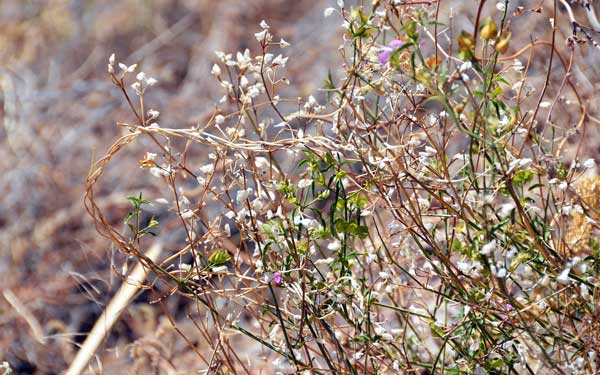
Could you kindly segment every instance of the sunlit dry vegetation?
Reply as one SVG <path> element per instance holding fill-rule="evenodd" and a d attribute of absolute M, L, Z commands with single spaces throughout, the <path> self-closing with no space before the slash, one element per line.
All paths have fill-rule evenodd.
<path fill-rule="evenodd" d="M 600 372 L 598 304 L 600 259 L 597 153 L 598 107 L 595 82 L 600 28 L 593 5 L 584 1 L 412 2 L 397 1 L 337 2 L 333 3 L 221 2 L 150 3 L 130 1 L 108 5 L 58 2 L 43 6 L 4 5 L 10 29 L 0 40 L 8 55 L 3 73 L 5 201 L 2 215 L 5 283 L 2 322 L 6 373 L 56 373 L 61 371 L 98 373 L 319 374 L 592 374 Z M 42 60 L 54 45 L 65 49 L 62 59 Z M 94 329 L 76 357 L 90 327 L 110 321 L 106 328 Z M 99 41 L 86 46 L 87 37 Z"/>

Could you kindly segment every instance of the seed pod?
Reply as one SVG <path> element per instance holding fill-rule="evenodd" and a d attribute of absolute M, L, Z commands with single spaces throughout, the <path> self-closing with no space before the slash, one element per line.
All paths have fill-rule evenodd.
<path fill-rule="evenodd" d="M 495 39 L 497 36 L 497 27 L 490 16 L 488 16 L 485 20 L 480 30 L 480 35 L 483 40 L 488 40 Z"/>
<path fill-rule="evenodd" d="M 507 33 L 502 33 L 499 38 L 496 45 L 496 51 L 502 54 L 506 52 L 508 50 L 511 36 L 511 32 L 505 32 Z"/>

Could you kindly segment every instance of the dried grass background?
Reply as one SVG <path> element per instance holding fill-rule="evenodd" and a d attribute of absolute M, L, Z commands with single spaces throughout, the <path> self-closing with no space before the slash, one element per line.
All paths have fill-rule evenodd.
<path fill-rule="evenodd" d="M 82 204 L 84 183 L 92 158 L 101 154 L 122 130 L 115 126 L 116 120 L 127 120 L 131 117 L 117 90 L 106 77 L 106 59 L 113 52 L 125 63 L 137 63 L 161 82 L 151 94 L 150 103 L 163 112 L 161 122 L 173 127 L 187 127 L 205 119 L 218 99 L 217 82 L 208 74 L 215 59 L 214 50 L 234 51 L 257 47 L 252 33 L 262 18 L 267 19 L 282 36 L 294 43 L 289 53 L 294 56 L 289 72 L 296 82 L 305 82 L 299 89 L 307 93 L 319 85 L 335 55 L 336 25 L 322 23 L 322 1 L 161 1 L 10 1 L 0 2 L 0 69 L 1 87 L 0 172 L 0 234 L 0 289 L 12 291 L 39 324 L 46 339 L 34 336 L 27 321 L 0 297 L 0 360 L 7 360 L 17 374 L 53 374 L 63 372 L 83 338 L 77 334 L 87 332 L 120 283 L 110 266 L 117 260 L 107 240 L 98 236 Z M 153 183 L 146 173 L 136 173 L 137 162 L 143 155 L 141 148 L 139 155 L 132 152 L 107 174 L 101 200 L 113 210 L 117 219 L 125 214 L 128 207 L 126 196 L 151 189 Z M 160 313 L 158 307 L 148 308 L 143 302 L 152 297 L 139 297 L 105 344 L 106 348 L 121 347 L 140 338 L 154 339 Z M 117 357 L 117 353 L 101 353 L 104 370 L 110 374 L 111 357 Z M 178 364 L 177 369 L 184 370 L 196 367 Z M 129 353 L 120 353 L 119 357 L 127 361 Z M 128 373 L 127 367 L 120 367 L 119 373 Z"/>
<path fill-rule="evenodd" d="M 289 96 L 306 96 L 320 87 L 330 67 L 334 72 L 341 35 L 338 20 L 323 19 L 323 9 L 336 3 L 328 0 L 219 0 L 26 1 L 4 0 L 0 1 L 0 290 L 0 361 L 8 360 L 16 374 L 56 374 L 64 371 L 87 332 L 120 284 L 112 267 L 120 267 L 127 260 L 115 253 L 106 239 L 98 235 L 83 206 L 84 181 L 93 158 L 101 155 L 122 130 L 114 123 L 133 119 L 118 90 L 110 84 L 106 72 L 107 57 L 114 51 L 119 62 L 138 63 L 144 71 L 157 78 L 160 84 L 145 97 L 150 106 L 161 111 L 161 124 L 170 127 L 187 127 L 208 120 L 220 95 L 216 81 L 209 74 L 217 50 L 231 52 L 258 47 L 253 35 L 264 18 L 278 34 L 293 45 L 285 52 L 290 57 L 287 70 L 291 85 Z M 106 374 L 147 373 L 192 373 L 200 368 L 193 353 L 171 327 L 159 304 L 147 305 L 160 294 L 144 293 L 133 302 L 104 344 L 97 361 Z M 138 163 L 146 150 L 141 143 L 128 150 L 107 171 L 97 197 L 119 223 L 129 207 L 126 197 L 143 191 L 146 196 L 160 196 L 150 175 L 139 172 Z M 579 65 L 574 69 L 581 93 L 594 116 L 598 117 L 597 79 L 599 53 L 587 46 L 578 51 Z M 547 38 L 548 13 L 529 12 L 521 22 L 528 25 L 527 30 L 513 30 L 515 46 L 526 45 L 531 38 Z M 471 30 L 476 0 L 443 2 L 442 11 L 447 15 L 452 5 L 456 28 Z M 190 302 L 174 297 L 165 305 L 181 330 L 186 331 L 186 304 Z M 559 47 L 565 51 L 565 40 L 571 33 L 568 18 L 560 19 Z M 588 149 L 596 154 L 599 144 L 595 129 L 589 129 Z M 532 67 L 542 77 L 546 62 L 541 54 Z M 530 8 L 551 2 L 513 1 L 510 6 L 523 5 Z M 570 122 L 577 120 L 576 110 L 570 118 L 568 109 L 564 118 L 554 120 Z"/>

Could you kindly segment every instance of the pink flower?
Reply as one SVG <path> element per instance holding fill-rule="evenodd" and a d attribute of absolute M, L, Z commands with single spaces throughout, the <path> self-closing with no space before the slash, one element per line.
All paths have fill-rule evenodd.
<path fill-rule="evenodd" d="M 274 272 L 273 275 L 273 282 L 278 285 L 280 285 L 282 282 L 282 276 L 280 272 Z"/>
<path fill-rule="evenodd" d="M 388 62 L 392 54 L 399 48 L 404 44 L 404 42 L 400 40 L 396 39 L 389 42 L 387 46 L 382 47 L 379 56 L 379 60 L 381 64 L 384 64 Z"/>

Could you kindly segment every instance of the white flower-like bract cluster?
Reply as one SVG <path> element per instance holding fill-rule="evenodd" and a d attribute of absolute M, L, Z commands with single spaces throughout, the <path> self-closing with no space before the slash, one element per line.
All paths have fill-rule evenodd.
<path fill-rule="evenodd" d="M 218 52 L 210 72 L 223 91 L 210 120 L 191 129 L 157 126 L 158 111 L 144 108 L 143 94 L 157 81 L 140 71 L 128 86 L 136 67 L 118 63 L 121 73 L 115 73 L 115 55 L 109 58 L 108 71 L 114 84 L 122 89 L 138 120 L 98 163 L 88 182 L 87 205 L 102 230 L 128 255 L 140 255 L 140 238 L 148 231 L 132 224 L 127 234 L 109 226 L 90 193 L 113 155 L 139 137 L 150 137 L 157 146 L 139 164 L 163 182 L 172 195 L 153 198 L 175 213 L 184 234 L 175 256 L 152 269 L 179 293 L 199 302 L 197 314 L 211 314 L 205 337 L 220 336 L 211 353 L 233 374 L 258 365 L 258 360 L 236 357 L 236 350 L 252 342 L 270 352 L 266 357 L 274 371 L 301 373 L 377 374 L 413 373 L 420 369 L 433 373 L 588 373 L 598 368 L 597 306 L 600 242 L 598 235 L 600 180 L 596 174 L 596 162 L 577 147 L 568 152 L 566 140 L 574 133 L 535 117 L 540 110 L 553 110 L 552 102 L 531 108 L 529 97 L 543 88 L 529 85 L 520 55 L 504 58 L 508 29 L 500 30 L 499 14 L 485 21 L 478 41 L 469 33 L 460 35 L 457 45 L 439 42 L 449 37 L 448 29 L 434 28 L 430 9 L 389 1 L 352 9 L 341 1 L 323 12 L 328 19 L 342 17 L 345 35 L 338 79 L 328 78 L 326 92 L 285 100 L 290 85 L 285 69 L 290 58 L 282 53 L 287 41 L 274 42 L 274 30 L 263 20 L 254 36 L 261 52 L 254 57 L 248 49 L 234 53 Z M 508 1 L 496 3 L 496 13 L 506 14 Z M 192 148 L 203 149 L 203 158 L 193 158 Z M 174 149 L 175 139 L 185 140 L 186 148 Z M 139 98 L 138 105 L 126 94 L 131 88 Z M 583 111 L 579 128 L 587 123 Z"/>

